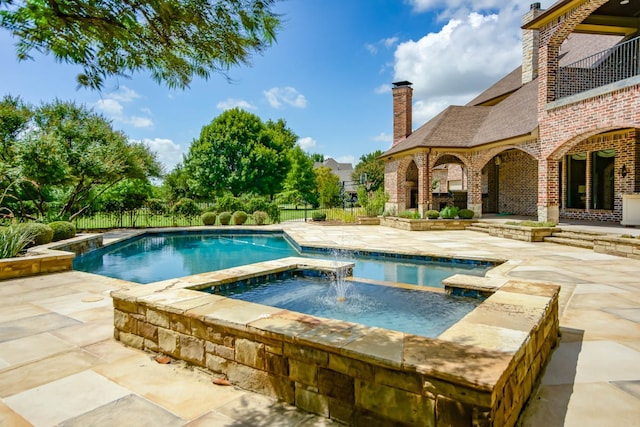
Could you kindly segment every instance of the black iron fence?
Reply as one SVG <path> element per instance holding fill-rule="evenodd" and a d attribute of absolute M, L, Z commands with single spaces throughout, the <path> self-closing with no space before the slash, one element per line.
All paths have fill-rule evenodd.
<path fill-rule="evenodd" d="M 119 228 L 151 228 L 162 227 L 195 226 L 203 225 L 200 215 L 190 216 L 158 213 L 148 209 L 138 209 L 134 210 L 116 213 L 97 213 L 93 215 L 76 218 L 73 222 L 78 230 L 101 230 Z M 338 221 L 346 223 L 355 223 L 358 216 L 364 215 L 364 209 L 355 207 L 324 209 L 315 209 L 308 207 L 288 207 L 279 209 L 279 219 L 268 218 L 265 223 L 270 224 L 281 222 L 303 221 L 310 221 L 314 219 L 324 218 L 324 221 Z M 245 224 L 249 225 L 257 223 L 250 214 Z M 219 216 L 215 225 L 221 225 Z M 233 219 L 229 223 L 233 225 Z"/>

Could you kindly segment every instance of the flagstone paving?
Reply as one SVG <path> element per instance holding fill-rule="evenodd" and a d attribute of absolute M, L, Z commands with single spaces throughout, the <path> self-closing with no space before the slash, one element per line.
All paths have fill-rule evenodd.
<path fill-rule="evenodd" d="M 80 272 L 69 272 L 0 282 L 0 426 L 105 426 L 124 425 L 147 426 L 310 426 L 336 425 L 330 421 L 278 403 L 266 397 L 233 387 L 213 385 L 209 375 L 179 362 L 164 365 L 156 362 L 150 354 L 128 348 L 113 340 L 113 316 L 109 291 L 129 285 L 122 281 Z M 562 339 L 555 350 L 537 389 L 520 419 L 520 426 L 640 426 L 640 261 L 595 253 L 590 250 L 545 243 L 528 243 L 497 238 L 473 231 L 446 231 L 412 232 L 376 226 L 321 226 L 313 224 L 292 223 L 281 225 L 299 244 L 385 251 L 505 259 L 510 262 L 487 274 L 553 282 L 562 285 L 560 302 Z M 616 229 L 619 234 L 639 234 L 639 229 Z M 127 232 L 119 232 L 115 238 L 126 237 Z"/>

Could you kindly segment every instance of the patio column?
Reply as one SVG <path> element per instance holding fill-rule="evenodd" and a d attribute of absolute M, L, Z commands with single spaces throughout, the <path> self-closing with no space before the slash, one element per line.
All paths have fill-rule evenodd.
<path fill-rule="evenodd" d="M 543 159 L 538 161 L 538 221 L 544 222 L 548 221 L 559 222 L 559 172 L 558 161 L 550 159 Z"/>
<path fill-rule="evenodd" d="M 431 190 L 431 185 L 430 185 L 432 174 L 429 161 L 429 154 L 425 152 L 426 153 L 420 153 L 415 156 L 415 160 L 418 167 L 418 210 L 421 216 L 422 217 L 429 208 L 430 204 Z"/>
<path fill-rule="evenodd" d="M 474 212 L 474 218 L 482 218 L 482 171 L 476 167 L 471 167 L 467 169 L 467 208 Z"/>

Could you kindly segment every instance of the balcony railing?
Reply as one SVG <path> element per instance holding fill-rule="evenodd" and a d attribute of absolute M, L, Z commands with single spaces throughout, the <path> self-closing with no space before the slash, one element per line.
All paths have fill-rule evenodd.
<path fill-rule="evenodd" d="M 558 69 L 558 77 L 556 87 L 556 100 L 629 78 L 640 74 L 639 54 L 640 42 L 640 36 L 607 50 L 595 54 Z"/>

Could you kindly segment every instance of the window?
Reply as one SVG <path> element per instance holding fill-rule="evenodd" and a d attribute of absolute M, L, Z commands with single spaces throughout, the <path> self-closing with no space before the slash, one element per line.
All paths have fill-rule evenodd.
<path fill-rule="evenodd" d="M 602 150 L 591 153 L 591 206 L 595 209 L 599 209 L 614 210 L 614 174 L 615 152 L 614 148 L 607 150 Z"/>
<path fill-rule="evenodd" d="M 587 154 L 583 152 L 567 156 L 566 160 L 567 170 L 567 208 L 586 209 L 586 166 Z"/>

